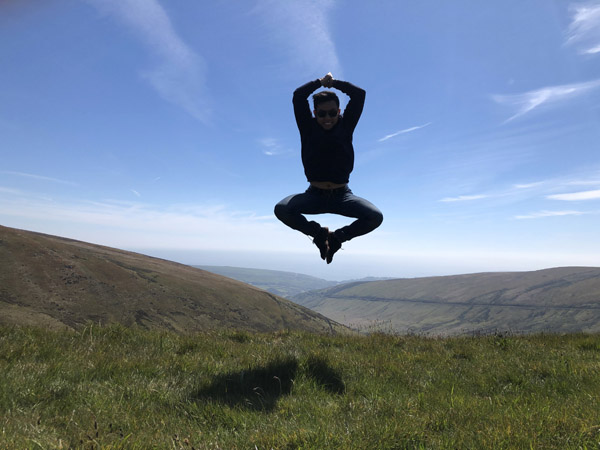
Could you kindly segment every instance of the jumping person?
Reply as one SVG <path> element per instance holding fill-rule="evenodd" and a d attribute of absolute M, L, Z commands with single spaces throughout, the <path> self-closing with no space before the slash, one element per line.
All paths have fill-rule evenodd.
<path fill-rule="evenodd" d="M 308 82 L 295 90 L 293 96 L 294 112 L 301 139 L 301 155 L 305 174 L 310 185 L 305 192 L 286 197 L 277 204 L 274 211 L 277 218 L 290 227 L 312 237 L 314 244 L 318 247 L 322 259 L 331 264 L 334 254 L 341 248 L 342 243 L 372 231 L 382 223 L 383 215 L 377 207 L 368 201 L 353 194 L 348 185 L 349 177 L 354 165 L 353 133 L 362 113 L 366 92 L 362 89 L 348 82 L 334 79 L 330 72 L 322 78 Z M 308 221 L 303 214 L 324 214 L 325 212 L 357 219 L 350 224 L 332 232 L 315 221 Z M 342 116 L 339 106 L 341 102 L 334 91 L 321 91 L 313 95 L 314 109 L 314 119 L 311 113 L 308 97 L 320 87 L 336 89 L 351 97 Z"/>

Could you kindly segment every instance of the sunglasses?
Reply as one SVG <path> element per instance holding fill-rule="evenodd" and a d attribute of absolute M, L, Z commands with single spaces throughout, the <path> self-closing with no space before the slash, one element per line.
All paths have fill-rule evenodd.
<path fill-rule="evenodd" d="M 338 109 L 331 109 L 327 111 L 325 110 L 317 110 L 317 112 L 316 113 L 319 118 L 323 118 L 327 116 L 327 115 L 332 118 L 337 116 L 338 114 Z"/>

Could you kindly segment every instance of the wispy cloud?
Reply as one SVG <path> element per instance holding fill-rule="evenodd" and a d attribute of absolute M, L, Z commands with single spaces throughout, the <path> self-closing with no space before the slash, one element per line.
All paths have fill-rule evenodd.
<path fill-rule="evenodd" d="M 592 186 L 596 189 L 600 189 L 600 169 L 597 167 L 587 167 L 575 173 L 553 178 L 544 179 L 539 181 L 515 184 L 514 189 L 521 189 L 544 188 L 541 190 L 549 194 L 554 193 L 558 190 L 563 191 L 565 188 L 575 186 Z"/>
<path fill-rule="evenodd" d="M 21 190 L 0 186 L 0 194 L 18 195 L 22 195 L 23 193 Z"/>
<path fill-rule="evenodd" d="M 600 186 L 600 179 L 596 178 L 591 178 L 593 179 L 585 179 L 569 181 L 565 183 L 565 185 L 572 186 Z"/>
<path fill-rule="evenodd" d="M 33 174 L 13 171 L 0 171 L 0 174 L 8 175 L 26 178 L 33 179 L 41 181 L 49 182 L 74 186 L 77 186 L 77 184 L 72 182 L 50 177 Z"/>
<path fill-rule="evenodd" d="M 162 206 L 136 201 L 125 202 L 112 200 L 92 201 L 47 199 L 31 193 L 15 191 L 4 192 L 0 190 L 0 207 L 0 224 L 24 228 L 41 223 L 45 232 L 123 248 L 167 248 L 187 250 L 205 249 L 239 251 L 246 250 L 265 250 L 265 242 L 288 242 L 289 231 L 280 225 L 273 215 L 261 215 L 251 211 L 234 210 L 226 205 L 214 204 L 187 204 Z M 303 249 L 302 240 L 297 240 L 296 246 Z M 276 251 L 276 243 L 271 250 Z"/>
<path fill-rule="evenodd" d="M 336 78 L 343 78 L 342 69 L 329 24 L 329 13 L 334 6 L 334 0 L 300 0 L 291 2 L 276 0 L 258 0 L 254 11 L 261 19 L 268 33 L 269 43 L 281 51 L 285 60 L 286 71 L 302 78 L 308 76 L 323 75 L 331 71 Z"/>
<path fill-rule="evenodd" d="M 594 81 L 548 87 L 519 94 L 509 95 L 492 95 L 493 100 L 501 104 L 506 104 L 516 108 L 517 112 L 504 122 L 509 122 L 530 112 L 544 105 L 557 104 L 563 103 L 572 100 L 585 93 L 587 93 L 600 87 L 600 80 L 592 80 Z"/>
<path fill-rule="evenodd" d="M 275 156 L 283 154 L 290 153 L 291 150 L 282 145 L 277 139 L 273 138 L 263 138 L 258 141 L 263 149 L 263 154 L 270 156 Z"/>
<path fill-rule="evenodd" d="M 600 190 L 591 190 L 589 191 L 585 191 L 570 193 L 559 194 L 549 195 L 546 198 L 553 200 L 571 201 L 594 200 L 600 199 Z"/>
<path fill-rule="evenodd" d="M 551 86 L 519 94 L 507 95 L 492 95 L 493 100 L 499 103 L 515 107 L 517 111 L 514 115 L 508 118 L 505 123 L 509 122 L 530 112 L 544 105 L 565 103 L 593 90 L 600 88 L 600 79 L 586 82 L 570 84 L 566 84 L 558 86 Z"/>
<path fill-rule="evenodd" d="M 587 213 L 579 211 L 575 211 L 569 210 L 571 211 L 543 211 L 526 215 L 521 215 L 515 216 L 515 219 L 523 220 L 528 219 L 536 219 L 552 217 L 558 217 L 576 215 L 582 215 Z"/>
<path fill-rule="evenodd" d="M 529 183 L 515 184 L 514 187 L 516 189 L 530 189 L 536 187 L 538 187 L 544 184 L 544 182 L 531 182 L 533 183 Z"/>
<path fill-rule="evenodd" d="M 423 128 L 428 126 L 432 123 L 430 122 L 427 123 L 423 125 L 417 126 L 416 126 L 398 131 L 394 133 L 387 135 L 377 141 L 382 142 L 383 142 L 396 136 L 403 134 L 409 133 Z"/>
<path fill-rule="evenodd" d="M 598 168 L 588 167 L 578 172 L 558 177 L 542 179 L 535 181 L 527 180 L 523 182 L 502 186 L 491 186 L 483 182 L 479 188 L 468 185 L 461 190 L 465 192 L 482 192 L 479 194 L 467 195 L 461 195 L 443 198 L 437 201 L 446 203 L 459 202 L 466 202 L 484 199 L 490 200 L 482 203 L 487 207 L 491 204 L 500 205 L 508 205 L 527 201 L 546 202 L 550 200 L 579 201 L 600 199 L 600 181 Z M 454 185 L 455 192 L 461 188 Z"/>
<path fill-rule="evenodd" d="M 471 201 L 483 199 L 490 197 L 487 195 L 481 194 L 479 195 L 464 195 L 453 197 L 447 197 L 440 200 L 438 201 L 443 202 L 456 202 Z"/>
<path fill-rule="evenodd" d="M 147 48 L 159 58 L 160 62 L 157 68 L 143 72 L 142 75 L 158 93 L 163 99 L 180 107 L 197 119 L 203 122 L 209 122 L 211 113 L 208 103 L 208 98 L 206 86 L 206 64 L 202 57 L 193 51 L 176 32 L 168 15 L 158 0 L 87 0 L 100 10 L 113 15 L 130 28 L 133 32 Z"/>
<path fill-rule="evenodd" d="M 568 35 L 567 44 L 572 44 L 579 45 L 579 54 L 596 54 L 600 53 L 600 0 L 591 2 L 574 4 L 569 8 L 572 14 L 571 21 L 568 30 Z"/>
<path fill-rule="evenodd" d="M 544 200 L 559 200 L 568 201 L 591 200 L 600 198 L 600 181 L 597 170 L 591 170 L 587 169 L 584 173 L 573 174 L 555 178 L 542 180 L 537 182 L 515 184 L 504 192 L 505 196 L 510 197 L 520 201 L 527 199 Z M 580 188 L 573 193 L 573 186 Z M 580 187 L 587 187 L 587 190 L 582 191 Z"/>

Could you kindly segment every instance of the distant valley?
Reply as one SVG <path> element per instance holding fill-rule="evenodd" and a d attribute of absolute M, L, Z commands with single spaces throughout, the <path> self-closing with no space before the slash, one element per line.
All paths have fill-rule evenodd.
<path fill-rule="evenodd" d="M 261 269 L 224 266 L 193 265 L 194 267 L 234 279 L 260 288 L 277 295 L 287 298 L 291 298 L 297 295 L 305 292 L 327 288 L 353 282 L 377 281 L 391 279 L 386 277 L 369 277 L 358 280 L 338 281 L 327 280 L 312 276 L 291 272 Z"/>
<path fill-rule="evenodd" d="M 317 290 L 337 285 L 339 282 L 327 280 L 307 275 L 290 272 L 270 270 L 223 266 L 217 266 L 195 265 L 194 267 L 240 281 L 265 290 L 269 292 L 286 298 L 290 298 L 298 294 L 308 291 Z"/>

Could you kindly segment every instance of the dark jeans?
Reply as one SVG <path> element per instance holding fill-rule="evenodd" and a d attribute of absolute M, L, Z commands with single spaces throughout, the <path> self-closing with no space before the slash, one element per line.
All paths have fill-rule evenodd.
<path fill-rule="evenodd" d="M 349 225 L 335 231 L 336 236 L 342 243 L 356 237 L 369 233 L 379 226 L 383 220 L 383 216 L 380 210 L 374 205 L 361 197 L 355 196 L 347 186 L 331 190 L 318 188 L 311 186 L 303 193 L 289 196 L 280 201 L 275 207 L 274 211 L 277 218 L 290 227 L 312 237 L 316 237 L 321 228 L 320 224 L 314 221 L 308 221 L 302 214 L 318 214 L 329 213 L 357 219 Z"/>

